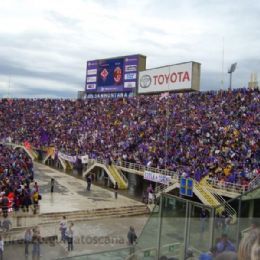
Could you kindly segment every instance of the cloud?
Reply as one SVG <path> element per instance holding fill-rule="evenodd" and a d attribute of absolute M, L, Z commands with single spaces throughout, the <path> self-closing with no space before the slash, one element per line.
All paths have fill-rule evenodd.
<path fill-rule="evenodd" d="M 80 24 L 80 20 L 75 18 L 70 18 L 72 17 L 65 16 L 58 12 L 54 11 L 50 11 L 45 15 L 47 15 L 47 19 L 48 19 L 52 22 L 57 23 L 57 24 L 67 28 L 69 27 L 70 28 L 75 29 L 79 28 L 78 25 Z"/>
<path fill-rule="evenodd" d="M 163 1 L 155 0 L 128 0 L 124 1 L 114 0 L 109 1 L 97 0 L 53 1 L 49 0 L 37 2 L 30 0 L 22 1 L 11 0 L 0 2 L 0 51 L 1 55 L 0 74 L 0 88 L 6 90 L 9 74 L 14 79 L 20 79 L 16 83 L 16 96 L 37 96 L 48 95 L 52 96 L 75 97 L 76 91 L 84 88 L 85 72 L 86 61 L 96 59 L 139 53 L 147 55 L 147 68 L 149 68 L 193 60 L 202 63 L 201 86 L 203 90 L 220 88 L 222 77 L 222 53 L 224 37 L 224 73 L 225 87 L 229 86 L 227 68 L 233 62 L 238 62 L 238 66 L 233 78 L 234 86 L 241 87 L 246 86 L 251 72 L 259 73 L 260 69 L 260 28 L 259 24 L 260 2 L 255 0 L 250 1 L 250 5 L 245 1 L 239 0 L 234 3 L 222 0 L 216 1 L 211 0 L 207 1 L 199 0 L 187 1 L 167 0 Z"/>

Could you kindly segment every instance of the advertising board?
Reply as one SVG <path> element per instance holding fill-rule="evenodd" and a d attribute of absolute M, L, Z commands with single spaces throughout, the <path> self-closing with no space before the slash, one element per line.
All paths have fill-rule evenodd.
<path fill-rule="evenodd" d="M 138 92 L 139 94 L 161 92 L 166 92 L 178 90 L 187 90 L 192 89 L 193 85 L 199 88 L 199 85 L 200 75 L 200 63 L 188 62 L 186 63 L 166 66 L 158 68 L 146 70 L 139 73 Z M 199 68 L 198 72 L 196 71 L 199 75 L 194 76 L 194 64 L 199 64 Z"/>

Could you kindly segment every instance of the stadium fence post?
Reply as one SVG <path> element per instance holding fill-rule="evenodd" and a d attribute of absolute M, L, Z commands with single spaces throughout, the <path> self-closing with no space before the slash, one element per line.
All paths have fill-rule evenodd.
<path fill-rule="evenodd" d="M 163 204 L 164 198 L 163 200 L 163 195 L 161 195 L 160 198 L 159 213 L 159 221 L 158 230 L 159 228 L 158 232 L 157 245 L 157 254 L 156 252 L 157 256 L 156 259 L 159 259 L 160 255 L 161 239 L 162 222 L 163 212 Z"/>

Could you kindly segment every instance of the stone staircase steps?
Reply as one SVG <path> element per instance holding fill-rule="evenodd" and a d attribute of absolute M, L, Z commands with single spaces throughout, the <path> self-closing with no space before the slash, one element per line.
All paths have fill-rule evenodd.
<path fill-rule="evenodd" d="M 131 206 L 119 208 L 110 208 L 100 209 L 89 211 L 60 212 L 58 213 L 49 213 L 31 216 L 29 222 L 27 218 L 24 222 L 22 221 L 18 222 L 22 225 L 18 226 L 13 225 L 12 229 L 8 233 L 4 234 L 5 241 L 16 241 L 23 238 L 25 230 L 29 227 L 32 228 L 38 225 L 42 231 L 42 235 L 43 237 L 47 236 L 48 231 L 45 235 L 44 230 L 48 229 L 49 231 L 52 230 L 53 234 L 51 235 L 57 235 L 59 232 L 59 223 L 63 215 L 67 216 L 67 221 L 76 223 L 82 221 L 101 220 L 105 218 L 119 218 L 136 216 L 145 215 L 149 214 L 150 211 L 146 205 L 138 205 L 136 206 Z"/>
<path fill-rule="evenodd" d="M 49 216 L 40 216 L 41 222 L 46 223 L 53 221 L 54 222 L 59 222 L 61 219 L 63 215 L 65 215 L 67 219 L 68 220 L 89 219 L 93 219 L 107 217 L 125 217 L 130 216 L 148 214 L 149 210 L 146 206 L 145 208 L 129 209 L 120 209 L 120 208 L 116 210 L 107 210 L 98 212 L 94 211 L 90 212 L 81 212 L 79 213 L 75 212 L 74 214 L 61 214 Z"/>
<path fill-rule="evenodd" d="M 48 213 L 33 215 L 27 215 L 23 214 L 19 215 L 13 215 L 10 218 L 13 228 L 20 227 L 33 226 L 42 224 L 53 223 L 59 223 L 64 215 L 68 221 L 79 221 L 111 217 L 111 218 L 122 217 L 141 215 L 149 214 L 149 208 L 145 205 L 136 205 L 134 206 L 129 206 L 114 208 L 107 208 L 99 209 L 87 210 L 68 212 L 64 212 Z"/>

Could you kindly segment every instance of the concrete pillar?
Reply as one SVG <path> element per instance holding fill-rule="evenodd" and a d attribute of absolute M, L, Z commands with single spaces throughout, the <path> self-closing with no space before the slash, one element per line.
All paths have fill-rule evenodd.
<path fill-rule="evenodd" d="M 252 200 L 254 199 L 250 200 L 249 207 L 249 218 L 253 218 L 254 216 L 254 208 L 255 204 L 254 206 L 254 200 Z"/>
<path fill-rule="evenodd" d="M 100 178 L 103 178 L 104 176 L 104 169 L 102 167 L 100 173 Z"/>
<path fill-rule="evenodd" d="M 128 176 L 128 191 L 130 195 L 135 195 L 136 190 L 137 186 L 137 175 L 132 173 L 129 173 Z"/>

